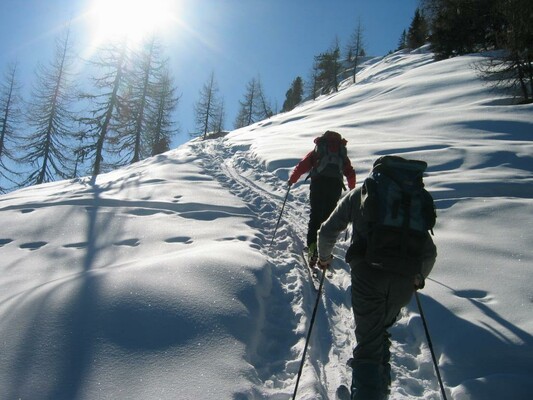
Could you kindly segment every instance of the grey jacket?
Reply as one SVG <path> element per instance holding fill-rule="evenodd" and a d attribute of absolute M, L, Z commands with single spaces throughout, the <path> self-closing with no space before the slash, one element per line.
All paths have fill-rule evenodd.
<path fill-rule="evenodd" d="M 361 199 L 361 186 L 343 197 L 328 219 L 322 224 L 319 231 L 317 245 L 319 258 L 325 260 L 330 257 L 334 246 L 340 233 L 346 229 L 349 223 L 354 223 L 353 229 L 358 233 L 360 237 L 366 238 L 368 235 L 368 226 L 363 220 L 360 209 Z M 437 254 L 436 248 L 429 234 L 424 249 L 424 257 L 421 272 L 425 279 L 431 271 L 435 262 Z M 362 261 L 356 259 L 351 263 Z"/>

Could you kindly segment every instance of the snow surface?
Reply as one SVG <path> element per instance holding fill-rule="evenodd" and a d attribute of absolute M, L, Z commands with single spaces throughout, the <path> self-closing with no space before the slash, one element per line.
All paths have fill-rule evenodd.
<path fill-rule="evenodd" d="M 439 215 L 434 234 L 440 257 L 421 297 L 449 399 L 531 399 L 533 391 L 532 231 L 533 199 L 533 105 L 508 106 L 510 99 L 483 86 L 471 65 L 483 59 L 479 54 L 435 62 L 427 51 L 401 52 L 369 61 L 358 75 L 358 85 L 343 84 L 341 91 L 214 140 L 189 142 L 177 149 L 97 178 L 49 183 L 0 196 L 0 399 L 291 399 L 309 322 L 316 297 L 300 256 L 308 218 L 308 183 L 302 180 L 291 189 L 279 229 L 270 249 L 270 242 L 286 191 L 288 174 L 300 158 L 312 148 L 312 139 L 328 129 L 337 130 L 348 139 L 348 151 L 361 183 L 378 155 L 395 154 L 428 161 L 427 187 L 435 197 Z M 338 385 L 351 379 L 347 365 L 354 343 L 348 267 L 341 260 L 348 245 L 342 235 L 336 248 L 335 273 L 325 284 L 297 398 L 302 399 L 333 399 Z M 391 399 L 440 399 L 440 394 L 416 302 L 412 302 L 401 314 L 393 330 L 393 383 Z"/>

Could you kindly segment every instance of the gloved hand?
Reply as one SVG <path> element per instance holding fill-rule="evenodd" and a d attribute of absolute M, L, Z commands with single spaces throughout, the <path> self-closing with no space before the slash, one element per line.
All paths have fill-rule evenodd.
<path fill-rule="evenodd" d="M 424 276 L 420 273 L 416 275 L 414 279 L 414 286 L 415 290 L 420 290 L 424 288 L 425 286 L 425 280 Z"/>
<path fill-rule="evenodd" d="M 299 176 L 297 177 L 294 173 L 290 173 L 292 174 L 289 174 L 288 182 L 289 186 L 294 185 L 298 180 Z"/>
<path fill-rule="evenodd" d="M 325 258 L 325 259 L 319 255 L 318 261 L 317 264 L 321 269 L 326 270 L 328 269 L 332 262 L 333 258 L 333 257 L 331 254 L 330 256 Z"/>

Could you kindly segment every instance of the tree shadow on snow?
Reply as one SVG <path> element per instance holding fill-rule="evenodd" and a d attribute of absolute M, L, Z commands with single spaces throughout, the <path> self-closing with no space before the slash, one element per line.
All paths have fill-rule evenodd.
<path fill-rule="evenodd" d="M 20 296 L 17 313 L 24 324 L 18 338 L 19 348 L 15 355 L 16 359 L 9 373 L 9 387 L 1 389 L 5 398 L 50 399 L 50 400 L 77 399 L 94 362 L 94 350 L 99 340 L 100 316 L 99 304 L 104 275 L 94 268 L 101 252 L 108 247 L 105 234 L 113 224 L 113 230 L 120 229 L 112 209 L 106 208 L 106 213 L 101 215 L 102 201 L 101 197 L 102 189 L 94 183 L 90 188 L 91 198 L 79 206 L 85 206 L 87 218 L 86 239 L 77 251 L 83 251 L 79 264 L 82 269 L 74 268 L 73 273 L 49 280 Z M 69 268 L 59 256 L 55 262 L 63 268 Z"/>

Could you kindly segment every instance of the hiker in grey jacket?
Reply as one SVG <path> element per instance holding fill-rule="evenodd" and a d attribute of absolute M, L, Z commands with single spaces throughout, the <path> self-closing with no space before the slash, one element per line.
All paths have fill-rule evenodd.
<path fill-rule="evenodd" d="M 352 296 L 352 306 L 355 319 L 355 335 L 357 344 L 353 352 L 352 399 L 360 400 L 387 399 L 391 382 L 390 371 L 390 335 L 387 330 L 393 325 L 402 307 L 408 304 L 415 290 L 423 287 L 423 280 L 430 274 L 436 259 L 436 248 L 429 233 L 423 249 L 422 273 L 415 276 L 406 276 L 376 268 L 365 261 L 363 249 L 368 235 L 368 224 L 364 222 L 361 213 L 361 186 L 344 197 L 330 216 L 321 226 L 318 237 L 318 263 L 321 268 L 327 268 L 332 261 L 332 250 L 340 233 L 346 229 L 349 223 L 353 223 L 355 243 L 350 247 L 356 251 L 348 257 L 351 268 Z"/>

